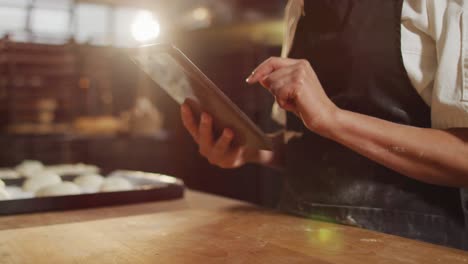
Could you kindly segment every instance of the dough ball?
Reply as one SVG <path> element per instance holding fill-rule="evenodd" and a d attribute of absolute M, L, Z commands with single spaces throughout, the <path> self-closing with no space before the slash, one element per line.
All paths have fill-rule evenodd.
<path fill-rule="evenodd" d="M 78 185 L 83 191 L 88 192 L 97 192 L 100 188 L 102 184 L 104 181 L 104 177 L 100 175 L 96 174 L 89 174 L 85 175 L 82 175 L 74 179 L 74 183 Z"/>
<path fill-rule="evenodd" d="M 80 194 L 81 192 L 79 186 L 71 182 L 61 182 L 59 183 L 43 187 L 39 189 L 36 193 L 36 197 L 58 196 L 75 195 Z"/>
<path fill-rule="evenodd" d="M 27 179 L 23 184 L 23 190 L 29 192 L 33 192 L 33 193 L 37 191 L 43 187 L 56 184 L 61 182 L 61 178 L 57 174 L 49 173 L 42 173 L 34 177 Z"/>
<path fill-rule="evenodd" d="M 106 192 L 110 192 L 125 191 L 132 190 L 133 188 L 132 184 L 127 180 L 123 178 L 117 177 L 111 177 L 105 179 L 101 187 L 101 191 Z"/>
<path fill-rule="evenodd" d="M 26 192 L 19 186 L 14 186 L 10 185 L 5 188 L 6 192 L 10 195 L 11 199 L 16 199 L 14 200 L 21 199 L 25 199 L 34 198 L 34 197 L 33 193 Z"/>
<path fill-rule="evenodd" d="M 0 189 L 4 189 L 6 185 L 5 184 L 0 178 Z"/>
<path fill-rule="evenodd" d="M 5 189 L 1 188 L 0 189 L 0 201 L 5 200 L 11 199 L 11 197 L 7 191 Z"/>
<path fill-rule="evenodd" d="M 45 170 L 61 175 L 78 175 L 91 174 L 95 174 L 99 173 L 99 168 L 93 165 L 90 165 L 79 163 L 75 164 L 61 164 L 49 166 L 45 167 Z"/>
<path fill-rule="evenodd" d="M 10 169 L 0 169 L 0 179 L 16 179 L 20 177 L 20 175 L 17 171 Z"/>
<path fill-rule="evenodd" d="M 17 165 L 15 169 L 16 169 L 17 172 L 26 177 L 35 177 L 36 174 L 44 169 L 44 165 L 41 162 L 32 160 L 26 160 L 21 163 L 22 164 Z"/>

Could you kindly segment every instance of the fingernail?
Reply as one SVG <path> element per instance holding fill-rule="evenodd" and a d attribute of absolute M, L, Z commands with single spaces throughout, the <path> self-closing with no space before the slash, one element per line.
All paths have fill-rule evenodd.
<path fill-rule="evenodd" d="M 255 73 L 255 71 L 253 71 L 250 76 L 246 79 L 246 82 L 250 82 Z"/>

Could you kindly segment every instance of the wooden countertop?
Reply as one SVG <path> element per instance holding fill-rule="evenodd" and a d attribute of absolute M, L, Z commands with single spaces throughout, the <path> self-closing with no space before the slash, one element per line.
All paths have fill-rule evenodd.
<path fill-rule="evenodd" d="M 241 202 L 191 191 L 187 191 L 186 199 L 175 201 L 62 212 L 0 217 L 0 263 L 224 263 L 409 263 L 468 263 L 468 252 L 456 250 L 350 227 L 320 222 L 289 216 L 266 210 Z"/>
<path fill-rule="evenodd" d="M 175 200 L 160 202 L 154 202 L 126 205 L 65 211 L 30 214 L 15 215 L 9 216 L 0 216 L 0 230 L 21 228 L 78 222 L 98 220 L 112 218 L 164 212 L 189 209 L 216 210 L 238 205 L 248 205 L 248 203 L 219 196 L 188 190 L 186 190 L 184 199 Z"/>

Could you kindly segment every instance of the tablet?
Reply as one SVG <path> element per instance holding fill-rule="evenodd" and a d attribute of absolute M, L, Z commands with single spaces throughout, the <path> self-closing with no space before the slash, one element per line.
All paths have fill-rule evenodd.
<path fill-rule="evenodd" d="M 177 48 L 168 44 L 155 44 L 143 46 L 135 53 L 131 55 L 131 59 L 160 87 L 165 91 L 179 104 L 186 102 L 190 105 L 199 121 L 201 112 L 206 112 L 212 116 L 214 121 L 214 132 L 218 137 L 224 128 L 229 128 L 233 130 L 235 134 L 233 144 L 239 146 L 244 145 L 253 148 L 271 150 L 272 144 L 270 140 L 230 99 L 193 63 Z"/>

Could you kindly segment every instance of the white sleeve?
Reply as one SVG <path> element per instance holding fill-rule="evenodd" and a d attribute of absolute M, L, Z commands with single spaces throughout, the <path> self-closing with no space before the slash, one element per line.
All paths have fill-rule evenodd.
<path fill-rule="evenodd" d="M 406 0 L 403 7 L 402 16 L 402 54 L 406 69 L 413 85 L 427 104 L 431 106 L 432 128 L 443 129 L 458 127 L 468 127 L 468 11 L 464 0 Z"/>

